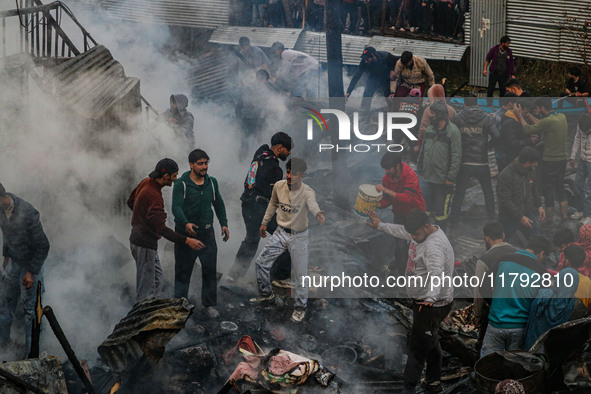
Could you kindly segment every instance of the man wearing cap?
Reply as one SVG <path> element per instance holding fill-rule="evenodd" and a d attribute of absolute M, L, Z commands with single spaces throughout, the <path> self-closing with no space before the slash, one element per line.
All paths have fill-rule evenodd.
<path fill-rule="evenodd" d="M 290 93 L 292 97 L 303 97 L 305 92 L 306 98 L 317 98 L 319 95 L 319 83 L 321 68 L 320 63 L 314 58 L 303 52 L 286 49 L 281 42 L 274 42 L 271 48 L 272 52 L 281 62 L 280 66 L 275 76 L 275 80 L 279 86 L 283 86 Z"/>
<path fill-rule="evenodd" d="M 390 86 L 390 90 L 391 96 L 400 97 L 404 97 L 408 96 L 412 89 L 417 88 L 421 90 L 421 96 L 424 96 L 427 89 L 434 84 L 434 75 L 430 67 L 424 57 L 414 55 L 409 51 L 404 51 L 395 66 Z"/>
<path fill-rule="evenodd" d="M 187 298 L 191 276 L 196 259 L 199 258 L 202 270 L 202 303 L 208 317 L 215 318 L 219 316 L 219 312 L 214 308 L 217 304 L 217 279 L 216 275 L 217 257 L 217 248 L 213 226 L 213 207 L 220 223 L 224 243 L 229 239 L 229 233 L 224 202 L 221 196 L 217 180 L 207 174 L 208 169 L 209 157 L 206 152 L 200 149 L 195 149 L 188 156 L 190 171 L 185 172 L 174 184 L 172 210 L 175 220 L 175 229 L 178 233 L 201 240 L 205 246 L 202 250 L 195 251 L 181 244 L 175 245 L 175 278 L 174 295 L 178 298 L 183 297 Z"/>
<path fill-rule="evenodd" d="M 462 157 L 462 139 L 459 129 L 450 121 L 447 107 L 444 101 L 437 101 L 430 106 L 431 111 L 434 115 L 434 119 L 426 131 L 417 162 L 417 169 L 421 179 L 421 186 L 426 205 L 427 211 L 434 213 L 437 224 L 444 229 L 447 221 L 453 187 L 458 174 Z"/>
<path fill-rule="evenodd" d="M 3 268 L 5 272 L 0 288 L 0 347 L 7 349 L 10 344 L 10 332 L 20 296 L 23 295 L 25 338 L 25 345 L 26 355 L 30 351 L 32 334 L 31 329 L 32 323 L 35 317 L 35 307 L 38 281 L 43 282 L 42 267 L 50 249 L 49 242 L 40 221 L 40 214 L 32 205 L 11 193 L 7 193 L 4 187 L 0 183 L 0 226 L 3 236 Z"/>
<path fill-rule="evenodd" d="M 376 51 L 375 47 L 368 46 L 364 50 L 361 56 L 361 61 L 355 74 L 352 78 L 344 98 L 348 99 L 362 75 L 367 72 L 368 75 L 363 95 L 362 108 L 367 112 L 371 106 L 371 101 L 376 91 L 380 92 L 386 98 L 389 93 L 389 87 L 390 75 L 395 66 L 397 59 L 395 56 L 385 51 Z"/>
<path fill-rule="evenodd" d="M 170 186 L 177 177 L 179 168 L 174 160 L 166 158 L 159 161 L 154 169 L 131 193 L 127 202 L 128 207 L 133 211 L 131 220 L 132 228 L 130 239 L 130 248 L 136 263 L 137 272 L 136 277 L 137 302 L 147 298 L 160 297 L 163 285 L 162 278 L 162 269 L 157 251 L 158 241 L 161 237 L 178 244 L 185 244 L 196 251 L 202 249 L 205 245 L 200 241 L 178 233 L 166 226 L 166 214 L 161 190 L 165 186 Z"/>

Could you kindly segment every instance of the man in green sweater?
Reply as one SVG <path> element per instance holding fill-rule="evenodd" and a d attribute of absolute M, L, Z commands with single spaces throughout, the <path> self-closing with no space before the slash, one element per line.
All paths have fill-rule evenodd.
<path fill-rule="evenodd" d="M 202 303 L 205 308 L 205 313 L 211 318 L 219 317 L 219 312 L 214 308 L 217 304 L 217 280 L 216 276 L 217 254 L 217 246 L 213 226 L 214 215 L 211 208 L 213 207 L 222 229 L 223 242 L 229 240 L 229 233 L 224 202 L 220 194 L 217 180 L 207 174 L 209 159 L 207 153 L 200 149 L 195 149 L 189 155 L 188 159 L 191 170 L 184 173 L 174 184 L 172 210 L 175 220 L 175 230 L 179 233 L 199 240 L 206 246 L 202 249 L 196 251 L 183 245 L 175 244 L 175 275 L 174 296 L 187 298 L 192 270 L 198 256 L 202 267 Z"/>
<path fill-rule="evenodd" d="M 524 117 L 520 106 L 516 106 L 515 113 L 518 117 L 520 122 L 524 128 L 524 132 L 528 134 L 537 134 L 543 136 L 544 146 L 541 169 L 542 171 L 542 194 L 544 198 L 546 210 L 547 223 L 552 224 L 554 203 L 557 199 L 560 204 L 561 218 L 566 220 L 568 204 L 564 186 L 564 179 L 567 159 L 566 144 L 566 138 L 568 131 L 568 124 L 565 115 L 561 113 L 557 113 L 552 110 L 552 99 L 549 97 L 538 97 L 535 102 L 537 108 L 543 117 L 539 121 L 532 118 L 533 124 L 528 124 Z"/>
<path fill-rule="evenodd" d="M 434 116 L 433 123 L 426 129 L 417 164 L 421 187 L 428 212 L 435 213 L 437 225 L 445 229 L 445 225 L 448 218 L 451 197 L 462 158 L 462 139 L 459 129 L 450 121 L 447 107 L 444 101 L 437 101 L 429 107 Z"/>

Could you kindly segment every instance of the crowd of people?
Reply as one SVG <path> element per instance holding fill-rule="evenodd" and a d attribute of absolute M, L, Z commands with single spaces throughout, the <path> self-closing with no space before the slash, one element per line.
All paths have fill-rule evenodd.
<path fill-rule="evenodd" d="M 484 110 L 475 97 L 464 97 L 462 108 L 450 106 L 425 59 L 406 50 L 399 58 L 368 46 L 362 53 L 360 65 L 346 92 L 347 99 L 364 73 L 368 74 L 362 105 L 367 112 L 376 91 L 386 97 L 421 98 L 427 94 L 429 100 L 417 107 L 417 142 L 407 154 L 388 152 L 380 160 L 385 176 L 375 189 L 384 194 L 379 209 L 392 208 L 393 223 L 385 223 L 376 212 L 368 211 L 368 225 L 397 239 L 393 264 L 386 270 L 415 277 L 453 276 L 455 259 L 451 241 L 462 220 L 462 205 L 472 177 L 477 180 L 482 190 L 486 216 L 483 234 L 487 247 L 473 267 L 475 274 L 495 279 L 485 287 L 475 289 L 473 309 L 479 333 L 478 347 L 482 357 L 499 350 L 529 349 L 548 329 L 589 314 L 591 297 L 591 115 L 587 112 L 578 118 L 572 148 L 567 153 L 568 122 L 549 97 L 528 98 L 515 79 L 509 37 L 503 37 L 500 44 L 490 50 L 484 72 L 489 73 L 493 90 L 498 82 L 501 91 L 500 108 L 492 115 Z M 214 222 L 217 217 L 224 243 L 230 238 L 226 209 L 218 181 L 208 173 L 210 157 L 203 149 L 194 149 L 193 116 L 187 109 L 188 97 L 178 94 L 170 96 L 170 109 L 161 116 L 190 148 L 188 170 L 179 177 L 179 165 L 166 157 L 132 191 L 126 203 L 131 210 L 130 252 L 136 264 L 136 301 L 162 296 L 163 275 L 158 252 L 158 240 L 162 237 L 174 243 L 175 274 L 174 297 L 189 297 L 190 278 L 197 257 L 201 264 L 201 300 L 205 317 L 219 318 L 217 291 L 219 280 Z M 294 288 L 292 322 L 301 323 L 306 317 L 308 290 L 300 279 L 308 273 L 309 245 L 308 230 L 310 213 L 321 225 L 326 221 L 313 189 L 303 182 L 308 166 L 302 158 L 291 158 L 286 164 L 286 180 L 279 163 L 289 157 L 295 143 L 286 132 L 276 132 L 268 144 L 260 146 L 251 158 L 240 201 L 246 232 L 226 280 L 231 283 L 244 284 L 245 275 L 254 259 L 258 296 L 249 300 L 254 306 L 274 301 L 273 286 Z M 0 186 L 0 225 L 3 235 L 4 268 L 7 272 L 1 291 L 0 338 L 4 345 L 9 341 L 11 324 L 20 291 L 24 291 L 26 324 L 32 320 L 36 283 L 41 280 L 42 266 L 50 248 L 36 209 Z M 440 387 L 442 354 L 438 333 L 439 325 L 452 309 L 455 289 L 446 281 L 437 286 L 420 286 L 410 280 L 407 289 L 414 317 L 409 342 L 409 355 L 404 374 L 405 389 L 413 393 L 426 363 L 425 389 L 435 391 Z M 309 55 L 285 48 L 279 41 L 270 48 L 281 64 L 273 73 L 266 54 L 243 36 L 239 41 L 241 55 L 256 74 L 257 89 L 267 93 L 281 89 L 293 96 L 316 97 L 320 63 Z M 578 211 L 570 215 L 564 180 L 567 163 L 576 170 L 574 192 Z M 260 128 L 263 116 L 255 104 L 243 102 L 239 113 L 256 114 L 242 127 L 245 135 Z M 587 90 L 576 69 L 570 69 L 567 95 L 584 96 Z M 162 188 L 172 186 L 173 230 L 167 226 Z M 494 150 L 499 173 L 496 179 L 496 201 L 489 162 L 490 150 Z M 511 286 L 504 286 L 502 280 L 512 275 L 531 278 Z M 577 238 L 568 227 L 569 220 L 581 220 Z M 271 234 L 259 256 L 255 257 L 259 241 Z M 560 227 L 555 230 L 554 209 L 558 202 Z M 30 331 L 25 342 L 30 347 Z"/>
<path fill-rule="evenodd" d="M 464 14 L 469 11 L 470 0 L 340 0 L 340 18 L 344 34 L 367 35 L 374 30 L 380 30 L 384 24 L 396 30 L 414 33 L 433 34 L 450 38 L 459 38 L 463 34 Z M 302 27 L 316 31 L 325 31 L 325 0 L 292 0 L 288 2 L 280 0 L 250 0 L 241 2 L 239 8 L 244 16 L 235 18 L 234 23 L 256 27 Z"/>

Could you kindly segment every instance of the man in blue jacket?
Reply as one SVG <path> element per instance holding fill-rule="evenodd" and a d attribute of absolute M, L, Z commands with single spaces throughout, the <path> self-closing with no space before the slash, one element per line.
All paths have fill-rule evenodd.
<path fill-rule="evenodd" d="M 15 195 L 6 192 L 5 188 L 0 183 L 0 228 L 3 234 L 3 267 L 6 273 L 0 291 L 0 346 L 8 346 L 10 339 L 10 330 L 20 295 L 23 293 L 24 303 L 25 342 L 27 354 L 30 349 L 31 343 L 31 330 L 32 322 L 35 317 L 36 290 L 38 281 L 43 281 L 42 274 L 42 267 L 50 248 L 49 242 L 41 224 L 39 212 L 30 204 Z"/>
<path fill-rule="evenodd" d="M 212 205 L 222 229 L 223 242 L 229 240 L 229 233 L 224 202 L 221 196 L 217 180 L 207 174 L 209 159 L 207 153 L 200 149 L 195 149 L 189 155 L 188 159 L 191 170 L 184 173 L 174 184 L 172 210 L 175 220 L 175 231 L 188 237 L 198 239 L 206 246 L 202 249 L 197 251 L 184 245 L 175 244 L 175 275 L 174 296 L 187 298 L 192 270 L 198 256 L 202 267 L 202 303 L 205 308 L 205 313 L 211 318 L 219 317 L 219 313 L 215 308 L 217 304 L 217 246 L 213 226 L 214 215 Z"/>

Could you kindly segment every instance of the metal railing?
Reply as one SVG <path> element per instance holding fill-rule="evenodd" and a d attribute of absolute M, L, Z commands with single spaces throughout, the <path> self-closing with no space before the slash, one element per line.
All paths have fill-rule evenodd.
<path fill-rule="evenodd" d="M 44 4 L 39 0 L 28 0 L 21 2 L 25 7 L 0 12 L 0 31 L 2 38 L 2 47 L 0 52 L 3 58 L 7 56 L 7 48 L 15 46 L 13 42 L 8 43 L 6 39 L 13 39 L 7 31 L 7 20 L 17 17 L 19 22 L 18 45 L 21 54 L 26 52 L 35 58 L 59 58 L 76 56 L 97 45 L 97 43 L 78 21 L 70 10 L 60 1 Z M 62 28 L 64 14 L 80 31 L 83 50 L 79 49 Z"/>

